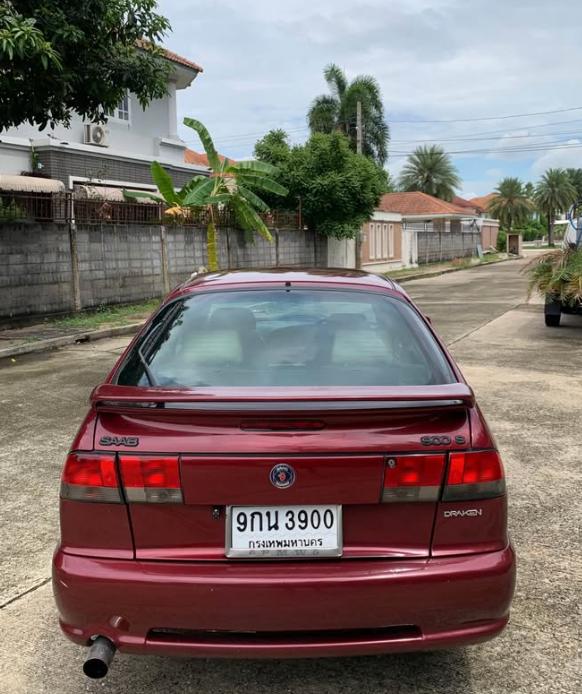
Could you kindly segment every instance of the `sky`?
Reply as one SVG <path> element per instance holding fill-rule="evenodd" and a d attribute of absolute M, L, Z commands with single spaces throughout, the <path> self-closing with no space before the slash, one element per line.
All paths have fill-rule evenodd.
<path fill-rule="evenodd" d="M 179 92 L 178 113 L 180 122 L 185 115 L 201 119 L 209 129 L 220 152 L 234 158 L 252 158 L 254 142 L 272 128 L 285 128 L 292 142 L 303 143 L 309 134 L 305 116 L 314 97 L 327 91 L 322 69 L 332 61 L 344 68 L 349 78 L 362 74 L 374 75 L 381 87 L 391 140 L 387 169 L 396 178 L 408 155 L 418 144 L 441 144 L 449 151 L 464 183 L 458 193 L 468 198 L 489 193 L 505 175 L 535 182 L 548 167 L 582 167 L 582 1 L 570 0 L 284 0 L 159 0 L 159 9 L 174 27 L 164 45 L 205 68 L 189 89 Z M 193 149 L 202 150 L 195 133 L 180 125 L 180 135 Z"/>

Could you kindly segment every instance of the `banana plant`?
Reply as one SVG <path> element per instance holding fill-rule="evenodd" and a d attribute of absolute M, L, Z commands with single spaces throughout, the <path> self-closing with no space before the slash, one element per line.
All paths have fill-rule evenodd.
<path fill-rule="evenodd" d="M 197 132 L 206 153 L 211 171 L 210 177 L 196 176 L 179 191 L 175 190 L 170 176 L 156 161 L 152 166 L 152 177 L 158 188 L 160 195 L 139 192 L 125 191 L 126 196 L 132 198 L 146 197 L 165 203 L 169 206 L 167 213 L 186 216 L 188 208 L 206 209 L 208 213 L 207 238 L 208 270 L 215 271 L 219 270 L 218 260 L 217 227 L 218 210 L 223 206 L 231 209 L 240 227 L 247 232 L 258 233 L 268 241 L 272 241 L 272 236 L 258 212 L 267 212 L 270 208 L 254 191 L 265 191 L 284 196 L 289 191 L 272 178 L 277 174 L 277 169 L 271 165 L 260 161 L 249 161 L 233 162 L 225 158 L 221 161 L 208 130 L 201 122 L 191 118 L 184 118 L 184 124 Z"/>

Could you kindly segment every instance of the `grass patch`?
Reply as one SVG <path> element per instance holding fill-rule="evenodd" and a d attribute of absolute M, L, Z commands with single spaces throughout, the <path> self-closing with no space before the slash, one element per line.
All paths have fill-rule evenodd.
<path fill-rule="evenodd" d="M 125 325 L 131 323 L 147 318 L 160 304 L 160 300 L 150 300 L 148 301 L 134 304 L 114 306 L 101 306 L 96 309 L 78 314 L 62 318 L 52 319 L 50 322 L 54 327 L 66 329 L 84 329 L 89 330 L 104 327 Z"/>

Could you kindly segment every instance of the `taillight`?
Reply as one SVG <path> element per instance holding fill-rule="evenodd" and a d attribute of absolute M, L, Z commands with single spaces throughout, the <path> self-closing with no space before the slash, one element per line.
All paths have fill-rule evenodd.
<path fill-rule="evenodd" d="M 61 480 L 61 498 L 80 501 L 108 503 L 118 503 L 122 502 L 115 464 L 115 455 L 102 453 L 70 453 L 67 458 Z"/>
<path fill-rule="evenodd" d="M 443 501 L 457 501 L 488 498 L 502 496 L 505 492 L 505 483 L 503 467 L 498 451 L 490 450 L 488 451 L 454 452 L 450 454 L 449 467 L 446 486 L 443 495 Z"/>
<path fill-rule="evenodd" d="M 168 456 L 131 456 L 119 455 L 121 474 L 126 497 L 129 502 L 170 503 L 182 503 L 182 496 L 178 457 Z"/>
<path fill-rule="evenodd" d="M 444 470 L 445 458 L 443 454 L 395 456 L 387 459 L 385 470 L 382 499 L 383 502 L 435 501 L 439 498 Z"/>

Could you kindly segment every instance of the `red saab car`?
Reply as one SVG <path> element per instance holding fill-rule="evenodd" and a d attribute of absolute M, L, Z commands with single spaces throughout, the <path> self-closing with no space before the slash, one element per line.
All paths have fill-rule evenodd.
<path fill-rule="evenodd" d="M 495 443 L 467 383 L 425 317 L 398 285 L 382 277 L 349 271 L 277 271 L 206 274 L 173 291 L 125 352 L 104 383 L 92 392 L 90 409 L 74 441 L 61 477 L 61 540 L 54 558 L 53 584 L 63 632 L 76 643 L 91 647 L 83 669 L 92 678 L 105 675 L 115 652 L 210 657 L 310 657 L 373 654 L 450 647 L 480 642 L 498 635 L 507 624 L 515 577 L 515 558 L 507 533 L 507 506 L 503 468 Z"/>

